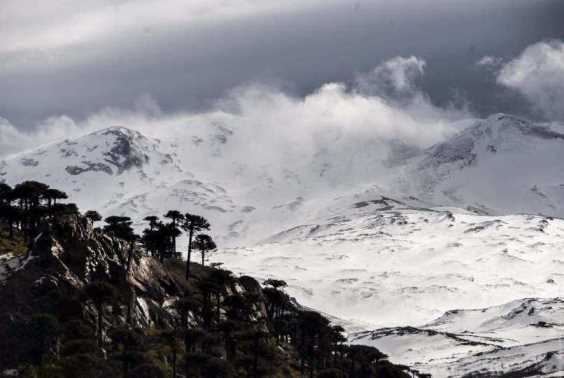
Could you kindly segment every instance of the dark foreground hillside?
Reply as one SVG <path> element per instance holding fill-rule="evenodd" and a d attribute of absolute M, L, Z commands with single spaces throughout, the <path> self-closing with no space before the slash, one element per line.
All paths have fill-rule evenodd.
<path fill-rule="evenodd" d="M 5 223 L 0 229 L 0 377 L 299 377 L 412 377 L 407 369 L 393 365 L 376 349 L 359 346 L 347 346 L 340 327 L 333 326 L 320 314 L 302 309 L 281 291 L 282 281 L 269 281 L 264 288 L 251 277 L 235 277 L 226 270 L 193 264 L 190 279 L 185 278 L 183 262 L 173 259 L 164 261 L 148 256 L 142 244 L 125 241 L 94 227 L 90 219 L 74 214 L 45 218 L 37 228 L 37 235 L 26 242 L 18 229 L 9 233 Z"/>

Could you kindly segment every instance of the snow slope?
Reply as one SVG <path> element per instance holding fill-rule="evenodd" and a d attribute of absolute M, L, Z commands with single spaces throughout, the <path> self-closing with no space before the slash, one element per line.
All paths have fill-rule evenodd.
<path fill-rule="evenodd" d="M 392 187 L 397 192 L 407 193 L 438 204 L 465 207 L 471 207 L 495 214 L 522 213 L 541 214 L 564 217 L 564 167 L 561 163 L 564 158 L 564 127 L 560 125 L 547 125 L 535 124 L 520 118 L 503 114 L 498 114 L 480 121 L 448 140 L 431 147 L 405 165 Z"/>
<path fill-rule="evenodd" d="M 405 364 L 438 377 L 459 376 L 480 370 L 497 371 L 520 370 L 542 362 L 549 354 L 558 352 L 556 339 L 564 337 L 564 302 L 556 297 L 563 296 L 564 264 L 561 253 L 564 242 L 564 220 L 532 215 L 488 216 L 453 208 L 423 208 L 385 197 L 364 198 L 358 201 L 353 197 L 348 208 L 342 198 L 323 212 L 330 216 L 276 234 L 254 247 L 225 249 L 213 256 L 213 260 L 224 262 L 230 269 L 264 278 L 279 278 L 289 282 L 288 292 L 302 303 L 340 318 L 350 331 L 363 327 L 376 330 L 352 334 L 352 342 L 373 345 L 389 355 L 394 362 Z M 510 367 L 504 363 L 505 358 L 513 360 Z M 555 298 L 543 300 L 538 297 Z"/>
<path fill-rule="evenodd" d="M 169 179 L 181 174 L 187 174 L 170 153 L 163 150 L 161 141 L 149 139 L 137 132 L 121 127 L 112 127 L 72 140 L 68 140 L 40 147 L 32 151 L 14 155 L 0 164 L 0 176 L 9 183 L 17 183 L 27 179 L 33 179 L 44 182 L 66 191 L 83 209 L 90 208 L 106 209 L 135 193 L 142 192 L 149 187 L 158 187 L 166 184 Z"/>
<path fill-rule="evenodd" d="M 375 197 L 372 202 L 364 200 L 352 203 L 348 211 L 289 229 L 273 236 L 256 246 L 223 250 L 214 257 L 236 271 L 251 273 L 265 278 L 273 276 L 286 279 L 290 285 L 289 292 L 306 305 L 346 319 L 353 319 L 379 326 L 425 324 L 446 311 L 456 308 L 486 307 L 524 297 L 554 297 L 559 295 L 564 277 L 564 262 L 561 253 L 564 237 L 564 220 L 529 215 L 485 216 L 454 209 L 436 209 L 418 208 L 387 198 Z"/>
<path fill-rule="evenodd" d="M 543 374 L 564 372 L 564 364 L 562 348 L 564 344 L 564 300 L 560 298 L 546 299 L 527 298 L 510 302 L 503 305 L 471 310 L 452 310 L 430 323 L 417 328 L 413 327 L 386 328 L 373 331 L 358 332 L 351 336 L 352 342 L 371 345 L 386 351 L 397 360 L 436 376 L 458 376 L 477 372 L 493 375 L 497 372 L 524 372 Z"/>

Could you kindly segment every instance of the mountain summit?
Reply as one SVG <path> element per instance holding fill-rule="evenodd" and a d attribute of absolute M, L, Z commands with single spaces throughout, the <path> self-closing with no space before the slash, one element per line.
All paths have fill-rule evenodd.
<path fill-rule="evenodd" d="M 471 126 L 449 139 L 431 147 L 405 165 L 392 189 L 407 194 L 416 196 L 432 203 L 477 209 L 493 214 L 530 213 L 564 217 L 564 174 L 560 163 L 564 158 L 564 134 L 546 124 L 535 124 L 521 118 L 504 114 L 496 114 Z"/>

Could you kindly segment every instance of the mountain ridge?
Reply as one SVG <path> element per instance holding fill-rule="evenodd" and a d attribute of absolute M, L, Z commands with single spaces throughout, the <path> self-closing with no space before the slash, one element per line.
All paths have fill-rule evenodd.
<path fill-rule="evenodd" d="M 563 275 L 564 263 L 558 254 L 564 239 L 564 173 L 564 138 L 554 125 L 538 124 L 510 115 L 497 114 L 474 123 L 453 136 L 426 149 L 409 149 L 399 153 L 400 159 L 394 162 L 367 147 L 351 161 L 329 153 L 340 148 L 313 153 L 315 159 L 293 166 L 273 167 L 260 161 L 231 161 L 228 152 L 238 130 L 229 130 L 229 136 L 217 139 L 217 130 L 196 130 L 194 136 L 174 141 L 157 140 L 115 127 L 88 134 L 80 143 L 62 142 L 0 162 L 0 179 L 10 183 L 32 178 L 44 179 L 70 193 L 82 208 L 100 208 L 104 215 L 129 214 L 137 221 L 148 215 L 161 215 L 171 208 L 199 212 L 213 223 L 221 249 L 211 260 L 224 263 L 237 273 L 288 280 L 288 292 L 307 306 L 341 318 L 351 330 L 402 327 L 414 330 L 421 355 L 433 356 L 428 347 L 438 335 L 460 334 L 470 341 L 484 338 L 481 328 L 473 325 L 467 334 L 458 329 L 443 329 L 430 323 L 445 313 L 477 307 L 490 308 L 528 297 L 556 298 Z M 536 355 L 542 360 L 551 350 L 529 345 L 524 336 L 514 345 L 504 333 L 496 350 L 482 351 L 487 354 L 524 347 L 529 357 L 539 348 L 545 351 Z M 73 176 L 63 169 L 71 163 L 80 167 L 81 155 L 93 158 L 88 161 L 117 167 L 110 172 L 90 170 Z M 459 355 L 451 337 L 445 337 L 456 353 L 444 352 L 447 363 L 455 363 L 452 355 L 482 370 L 481 357 L 463 348 Z M 423 358 L 408 360 L 441 376 L 454 374 L 444 366 Z M 401 354 L 394 353 L 399 338 L 380 338 L 382 350 L 401 362 Z M 130 160 L 128 147 L 112 150 L 123 134 L 136 151 Z M 52 164 L 47 172 L 41 170 L 54 156 L 59 157 L 72 150 L 62 164 Z M 347 184 L 345 171 L 361 172 L 361 176 Z M 521 327 L 527 332 L 546 328 L 528 325 Z M 362 177 L 373 165 L 374 177 Z M 509 327 L 507 332 L 518 334 L 523 330 Z M 85 197 L 86 187 L 96 189 Z M 365 164 L 361 169 L 345 165 Z M 516 359 L 519 367 L 530 366 Z M 334 177 L 343 178 L 336 186 Z M 169 156 L 170 163 L 160 164 Z"/>

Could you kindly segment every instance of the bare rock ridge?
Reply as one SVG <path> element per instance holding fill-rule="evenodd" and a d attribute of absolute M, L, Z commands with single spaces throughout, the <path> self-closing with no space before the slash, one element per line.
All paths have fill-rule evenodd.
<path fill-rule="evenodd" d="M 92 146 L 87 150 L 91 152 L 99 148 L 104 149 L 102 153 L 103 162 L 98 161 L 94 162 L 86 160 L 81 160 L 82 166 L 67 166 L 66 170 L 69 174 L 76 175 L 89 171 L 101 171 L 108 174 L 120 174 L 133 168 L 142 168 L 145 164 L 149 163 L 150 158 L 146 146 L 151 145 L 150 141 L 140 133 L 123 127 L 111 127 L 93 133 L 81 138 L 87 140 L 93 138 L 100 138 L 106 140 L 105 146 Z M 79 153 L 71 146 L 76 145 L 80 145 L 80 140 L 73 142 L 66 141 L 66 146 L 61 149 L 64 157 L 73 156 L 78 156 Z M 167 162 L 173 160 L 168 156 L 160 162 Z"/>
<path fill-rule="evenodd" d="M 432 147 L 425 152 L 427 156 L 422 163 L 423 168 L 433 165 L 438 165 L 457 162 L 462 166 L 471 165 L 480 152 L 478 149 L 484 149 L 486 152 L 494 154 L 513 141 L 510 138 L 517 136 L 528 137 L 549 140 L 560 140 L 564 141 L 564 134 L 552 130 L 546 126 L 536 125 L 526 120 L 511 115 L 503 114 L 496 114 L 483 121 L 481 121 L 456 135 L 447 141 L 436 145 Z"/>
<path fill-rule="evenodd" d="M 12 261 L 18 261 L 0 283 L 0 316 L 3 320 L 0 325 L 0 351 L 0 366 L 4 368 L 16 368 L 27 351 L 24 342 L 18 338 L 17 330 L 34 314 L 51 310 L 63 317 L 65 312 L 77 305 L 80 291 L 91 282 L 96 281 L 110 282 L 118 288 L 119 301 L 117 305 L 122 315 L 112 318 L 113 324 L 108 323 L 106 329 L 113 325 L 126 324 L 131 320 L 133 326 L 145 328 L 157 324 L 166 324 L 171 322 L 173 314 L 165 304 L 182 295 L 183 289 L 169 273 L 151 259 L 136 255 L 127 273 L 127 261 L 129 246 L 126 242 L 106 235 L 96 230 L 84 219 L 70 219 L 58 229 L 45 229 L 36 239 L 26 258 L 13 257 L 3 264 L 5 265 Z M 95 324 L 95 309 L 89 306 L 84 306 L 82 311 L 86 321 Z"/>

